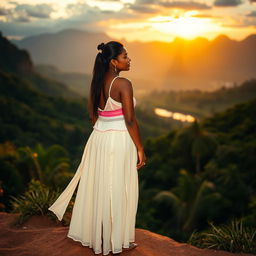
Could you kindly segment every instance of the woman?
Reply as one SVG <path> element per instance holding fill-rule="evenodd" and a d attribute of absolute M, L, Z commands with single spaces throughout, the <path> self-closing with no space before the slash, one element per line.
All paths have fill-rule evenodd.
<path fill-rule="evenodd" d="M 115 254 L 121 253 L 123 248 L 135 248 L 135 225 L 138 197 L 138 175 L 137 170 L 143 166 L 146 159 L 134 110 L 136 103 L 131 82 L 127 79 L 119 76 L 120 71 L 129 71 L 131 61 L 125 48 L 120 42 L 111 41 L 106 44 L 103 43 L 97 46 L 99 51 L 96 57 L 91 85 L 89 104 L 89 111 L 93 129 L 84 150 L 81 162 L 72 180 L 56 201 L 49 209 L 55 213 L 60 221 L 79 181 L 80 180 L 71 219 L 68 236 L 74 240 L 79 241 L 85 246 L 93 248 L 95 254 L 102 253 L 106 256 L 110 251 Z"/>

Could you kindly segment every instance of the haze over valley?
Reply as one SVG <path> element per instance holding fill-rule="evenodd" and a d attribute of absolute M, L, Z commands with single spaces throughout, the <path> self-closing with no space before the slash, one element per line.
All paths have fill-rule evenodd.
<path fill-rule="evenodd" d="M 248 79 L 255 77 L 256 71 L 256 34 L 253 34 L 240 41 L 235 41 L 224 35 L 220 35 L 211 41 L 205 38 L 199 37 L 192 40 L 176 38 L 170 43 L 157 41 L 147 42 L 134 41 L 134 42 L 121 41 L 127 48 L 131 60 L 131 70 L 120 74 L 131 79 L 138 93 L 145 93 L 152 89 L 165 90 L 185 90 L 190 89 L 213 90 L 225 86 L 232 86 L 235 84 L 239 84 Z M 72 29 L 68 29 L 54 33 L 49 33 L 28 37 L 19 41 L 12 41 L 18 46 L 29 51 L 35 64 L 38 65 L 51 65 L 56 67 L 62 72 L 77 72 L 91 77 L 94 60 L 97 53 L 97 45 L 101 42 L 106 42 L 114 39 L 103 33 L 95 33 Z M 87 88 L 90 79 L 84 79 Z"/>

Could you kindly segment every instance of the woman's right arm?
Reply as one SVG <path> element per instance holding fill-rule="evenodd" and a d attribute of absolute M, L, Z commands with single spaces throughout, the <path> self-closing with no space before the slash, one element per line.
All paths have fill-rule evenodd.
<path fill-rule="evenodd" d="M 138 169 L 143 166 L 146 159 L 142 142 L 138 125 L 135 115 L 133 99 L 133 90 L 132 85 L 130 81 L 124 78 L 122 78 L 118 80 L 121 83 L 119 88 L 120 88 L 121 99 L 123 111 L 124 116 L 127 129 L 137 149 L 138 156 L 138 160 L 137 167 Z"/>

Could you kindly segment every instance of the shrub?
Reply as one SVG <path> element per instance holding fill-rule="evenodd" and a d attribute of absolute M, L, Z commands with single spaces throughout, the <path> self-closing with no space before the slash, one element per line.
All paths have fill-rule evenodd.
<path fill-rule="evenodd" d="M 11 202 L 12 208 L 14 213 L 20 213 L 20 215 L 17 221 L 20 224 L 24 222 L 29 216 L 36 215 L 51 215 L 51 214 L 48 210 L 48 208 L 52 205 L 59 195 L 59 191 L 54 191 L 44 185 L 38 181 L 33 179 L 32 179 L 30 183 L 29 184 L 28 190 L 22 195 L 18 197 L 10 197 L 12 198 Z"/>
<path fill-rule="evenodd" d="M 251 227 L 245 226 L 242 220 L 232 220 L 229 224 L 216 227 L 213 223 L 209 223 L 211 227 L 210 231 L 204 232 L 194 232 L 190 237 L 188 243 L 189 243 L 198 247 L 205 248 L 218 249 L 225 250 L 231 252 L 256 253 L 256 229 Z"/>

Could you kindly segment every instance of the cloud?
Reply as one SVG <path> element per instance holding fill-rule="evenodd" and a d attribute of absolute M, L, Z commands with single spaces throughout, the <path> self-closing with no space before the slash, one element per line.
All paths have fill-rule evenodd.
<path fill-rule="evenodd" d="M 247 21 L 249 22 L 236 24 L 231 24 L 223 25 L 223 27 L 234 28 L 246 28 L 250 26 L 255 27 L 256 27 L 256 22 L 254 21 Z"/>
<path fill-rule="evenodd" d="M 215 0 L 214 5 L 215 6 L 224 7 L 228 7 L 237 6 L 243 3 L 242 2 L 241 0 Z"/>
<path fill-rule="evenodd" d="M 136 0 L 135 2 L 135 6 L 137 4 L 153 4 L 157 1 L 155 0 Z"/>
<path fill-rule="evenodd" d="M 230 16 L 228 20 L 228 22 L 222 23 L 222 27 L 233 28 L 252 28 L 256 28 L 256 10 L 255 10 L 240 16 Z M 252 33 L 254 33 L 253 31 Z"/>
<path fill-rule="evenodd" d="M 145 13 L 148 14 L 153 13 L 151 14 L 156 13 L 160 11 L 156 8 L 155 7 L 141 4 L 131 4 L 133 5 L 129 5 L 128 8 L 129 9 L 130 9 L 137 12 L 141 13 Z"/>
<path fill-rule="evenodd" d="M 0 7 L 0 16 L 5 16 L 6 21 L 9 22 L 18 22 L 22 23 L 32 21 L 33 18 L 42 19 L 48 19 L 54 10 L 50 5 L 46 4 L 31 5 L 27 4 L 19 4 L 16 2 L 10 2 L 15 6 L 11 8 L 6 8 Z"/>
<path fill-rule="evenodd" d="M 125 7 L 119 11 L 107 11 L 102 10 L 97 7 L 92 7 L 81 1 L 80 3 L 68 4 L 63 11 L 63 16 L 57 19 L 49 18 L 35 18 L 35 16 L 46 17 L 50 15 L 51 8 L 39 9 L 43 11 L 44 15 L 38 15 L 38 8 L 31 9 L 29 5 L 18 5 L 9 10 L 11 14 L 6 16 L 5 15 L 7 22 L 0 20 L 1 31 L 8 36 L 18 36 L 22 37 L 27 36 L 44 33 L 55 33 L 63 29 L 72 28 L 97 32 L 107 31 L 108 27 L 108 24 L 118 24 L 122 22 L 127 22 L 127 20 L 134 20 L 142 16 L 140 13 L 132 12 Z M 1 9 L 1 13 L 6 13 L 6 9 Z M 23 26 L 25 22 L 27 26 Z"/>
<path fill-rule="evenodd" d="M 35 5 L 24 4 L 20 5 L 17 5 L 14 10 L 14 12 L 23 12 L 29 17 L 33 17 L 45 19 L 43 18 L 50 18 L 50 14 L 55 10 L 48 4 L 39 4 Z"/>
<path fill-rule="evenodd" d="M 221 16 L 214 15 L 208 14 L 201 13 L 197 14 L 191 15 L 191 17 L 202 18 L 213 18 L 211 19 L 217 18 L 221 18 Z"/>
<path fill-rule="evenodd" d="M 5 16 L 9 14 L 9 10 L 4 8 L 0 8 L 0 16 Z"/>
<path fill-rule="evenodd" d="M 162 14 L 164 11 L 170 13 L 169 8 L 177 8 L 187 10 L 200 10 L 192 16 L 202 18 L 215 18 L 219 20 L 218 13 L 207 14 L 208 10 L 212 8 L 211 4 L 213 0 L 172 0 L 137 0 L 133 3 L 126 1 L 114 0 L 123 4 L 123 8 L 118 11 L 107 10 L 103 10 L 96 6 L 91 6 L 83 0 L 64 5 L 60 5 L 62 9 L 57 9 L 58 4 L 40 4 L 34 5 L 12 2 L 13 7 L 7 6 L 0 8 L 0 16 L 4 16 L 0 20 L 0 25 L 2 32 L 8 36 L 21 36 L 21 37 L 44 33 L 55 33 L 61 30 L 69 28 L 75 28 L 81 30 L 100 32 L 113 33 L 114 30 L 116 34 L 128 33 L 132 34 L 133 28 L 136 35 L 139 29 L 146 33 L 148 28 L 146 26 L 145 17 L 152 17 L 156 14 Z M 239 21 L 230 21 L 224 25 L 231 27 L 247 27 L 255 26 L 255 12 L 249 9 L 248 14 L 242 18 L 241 15 L 234 14 L 234 18 Z M 238 3 L 237 0 L 226 0 L 226 2 Z M 232 13 L 227 13 L 228 17 L 232 16 Z M 215 0 L 215 2 L 220 2 L 225 0 Z M 247 4 L 250 5 L 249 0 L 240 0 L 247 1 Z M 100 1 L 107 3 L 105 0 Z"/>
<path fill-rule="evenodd" d="M 246 15 L 246 16 L 251 17 L 256 17 L 256 11 L 250 11 L 252 12 Z"/>
<path fill-rule="evenodd" d="M 32 21 L 31 20 L 29 17 L 20 15 L 21 16 L 16 17 L 14 20 L 17 22 L 24 23 Z"/>
<path fill-rule="evenodd" d="M 160 1 L 158 4 L 164 7 L 169 8 L 176 8 L 190 10 L 198 10 L 207 9 L 211 9 L 211 6 L 210 6 L 206 4 L 192 1 L 188 2 L 176 1 L 171 2 L 167 1 Z"/>

